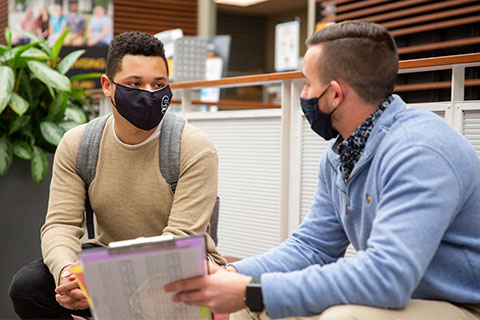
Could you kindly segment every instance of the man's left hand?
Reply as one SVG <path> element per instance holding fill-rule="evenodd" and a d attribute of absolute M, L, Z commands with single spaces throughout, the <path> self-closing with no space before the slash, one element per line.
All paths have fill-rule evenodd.
<path fill-rule="evenodd" d="M 166 285 L 164 288 L 166 292 L 177 292 L 172 298 L 174 302 L 182 302 L 187 305 L 207 307 L 213 312 L 218 313 L 231 313 L 242 309 L 246 307 L 244 300 L 247 285 L 249 284 L 251 277 L 237 273 L 228 271 L 211 265 L 210 270 L 215 273 L 199 277 L 183 280 Z"/>

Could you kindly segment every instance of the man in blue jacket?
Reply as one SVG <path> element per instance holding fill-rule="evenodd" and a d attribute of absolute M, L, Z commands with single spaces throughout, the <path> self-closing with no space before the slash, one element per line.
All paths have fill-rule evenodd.
<path fill-rule="evenodd" d="M 392 94 L 398 69 L 398 56 L 393 39 L 386 29 L 374 23 L 349 21 L 324 28 L 310 37 L 303 69 L 306 83 L 301 95 L 302 108 L 313 130 L 330 142 L 330 147 L 321 160 L 318 177 L 318 187 L 309 214 L 298 230 L 284 243 L 264 254 L 229 265 L 226 270 L 211 265 L 211 275 L 166 285 L 165 291 L 178 292 L 173 298 L 176 302 L 209 307 L 219 313 L 242 311 L 235 316 L 256 319 L 313 316 L 320 319 L 480 319 L 480 161 L 472 146 L 462 135 L 433 113 L 416 108 L 407 109 L 400 97 Z M 354 258 L 342 258 L 350 242 L 358 252 Z"/>

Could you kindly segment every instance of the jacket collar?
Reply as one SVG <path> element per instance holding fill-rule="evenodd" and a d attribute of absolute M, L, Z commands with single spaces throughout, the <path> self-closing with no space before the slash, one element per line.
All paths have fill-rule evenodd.
<path fill-rule="evenodd" d="M 368 161 L 372 158 L 386 134 L 394 122 L 395 116 L 406 108 L 405 102 L 397 95 L 393 95 L 394 99 L 385 110 L 377 121 L 366 144 L 364 152 L 356 164 L 350 176 L 353 177 L 366 161 Z M 340 138 L 340 136 L 331 140 L 327 152 L 327 159 L 330 164 L 337 173 L 342 173 L 339 169 L 340 163 L 340 157 L 334 150 L 335 145 Z"/>

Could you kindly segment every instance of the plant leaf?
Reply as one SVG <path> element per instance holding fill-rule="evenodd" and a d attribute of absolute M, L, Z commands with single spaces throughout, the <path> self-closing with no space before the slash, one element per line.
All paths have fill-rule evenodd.
<path fill-rule="evenodd" d="M 40 43 L 38 42 L 33 42 L 19 47 L 19 48 L 16 52 L 14 58 L 17 59 L 20 57 L 21 54 L 33 47 L 34 47 Z"/>
<path fill-rule="evenodd" d="M 0 55 L 4 54 L 8 49 L 9 48 L 3 45 L 0 45 Z"/>
<path fill-rule="evenodd" d="M 13 70 L 9 67 L 5 66 L 0 66 L 0 115 L 9 102 L 11 97 L 12 92 L 14 85 L 14 74 Z"/>
<path fill-rule="evenodd" d="M 88 121 L 87 115 L 85 113 L 82 109 L 77 106 L 68 106 L 65 112 L 65 116 L 69 119 L 74 121 L 80 124 L 85 123 Z"/>
<path fill-rule="evenodd" d="M 13 92 L 11 96 L 10 102 L 10 106 L 12 110 L 16 112 L 19 116 L 21 116 L 28 110 L 29 106 L 29 102 L 19 95 L 17 93 Z"/>
<path fill-rule="evenodd" d="M 50 56 L 51 64 L 52 68 L 55 68 L 58 56 L 62 47 L 64 40 L 67 35 L 71 29 L 71 27 L 68 27 L 57 40 L 52 47 Z"/>
<path fill-rule="evenodd" d="M 67 102 L 68 96 L 66 92 L 62 91 L 57 94 L 57 95 L 55 99 L 52 103 L 49 110 L 48 115 L 48 119 L 53 121 L 62 119 L 65 113 L 65 111 L 67 107 Z"/>
<path fill-rule="evenodd" d="M 67 121 L 62 121 L 58 123 L 59 128 L 60 127 L 66 132 L 71 129 L 77 127 L 79 124 L 77 122 L 70 120 L 65 120 Z"/>
<path fill-rule="evenodd" d="M 7 135 L 3 135 L 0 139 L 0 176 L 4 176 L 7 172 L 11 165 L 13 157 L 12 148 L 11 143 Z"/>
<path fill-rule="evenodd" d="M 9 131 L 9 135 L 10 135 L 19 130 L 25 127 L 30 121 L 31 116 L 29 115 L 24 115 L 26 116 L 17 117 L 12 121 L 10 123 Z"/>
<path fill-rule="evenodd" d="M 12 34 L 9 28 L 5 28 L 4 32 L 4 36 L 6 41 L 9 48 L 11 48 L 12 44 L 11 39 L 12 41 Z"/>
<path fill-rule="evenodd" d="M 46 41 L 36 35 L 23 30 L 19 30 L 20 33 L 26 36 L 31 39 L 32 42 L 38 42 L 40 47 L 42 48 L 42 50 L 49 54 L 50 54 L 51 50 Z"/>
<path fill-rule="evenodd" d="M 64 130 L 56 124 L 50 121 L 42 121 L 40 124 L 40 130 L 42 134 L 46 141 L 53 145 L 58 146 L 58 144 L 63 136 L 64 132 Z"/>
<path fill-rule="evenodd" d="M 48 85 L 59 90 L 66 91 L 70 91 L 70 80 L 65 76 L 61 74 L 57 71 L 52 69 L 45 64 L 37 61 L 28 61 L 27 63 L 29 68 L 32 72 L 39 80 Z"/>
<path fill-rule="evenodd" d="M 25 127 L 21 129 L 20 133 L 25 136 L 29 138 L 30 139 L 30 143 L 31 145 L 35 144 L 36 140 L 35 137 L 31 131 L 26 127 Z"/>
<path fill-rule="evenodd" d="M 47 53 L 37 48 L 29 48 L 29 49 L 25 51 L 21 54 L 20 58 L 23 58 L 31 60 L 45 61 L 48 60 L 48 56 Z"/>
<path fill-rule="evenodd" d="M 31 170 L 33 182 L 37 184 L 44 180 L 48 172 L 48 163 L 45 152 L 43 149 L 37 146 L 33 146 L 32 155 L 31 166 Z"/>
<path fill-rule="evenodd" d="M 62 74 L 66 74 L 68 71 L 77 60 L 84 52 L 85 54 L 85 50 L 78 50 L 70 53 L 62 59 L 58 67 L 58 71 Z"/>
<path fill-rule="evenodd" d="M 22 140 L 16 139 L 12 141 L 13 153 L 13 154 L 18 157 L 27 160 L 31 160 L 32 158 L 32 149 L 28 143 Z"/>
<path fill-rule="evenodd" d="M 104 74 L 100 73 L 89 73 L 87 74 L 81 74 L 73 76 L 69 79 L 72 81 L 78 80 L 82 80 L 95 78 L 99 78 Z"/>

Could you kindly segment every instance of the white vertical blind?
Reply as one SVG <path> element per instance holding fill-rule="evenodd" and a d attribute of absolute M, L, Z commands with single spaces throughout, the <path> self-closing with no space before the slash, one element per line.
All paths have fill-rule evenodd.
<path fill-rule="evenodd" d="M 218 230 L 219 250 L 222 255 L 243 258 L 262 253 L 279 244 L 280 240 L 280 186 L 281 130 L 279 111 L 273 109 L 278 115 L 267 117 L 250 116 L 241 118 L 230 117 L 210 119 L 189 119 L 189 122 L 206 132 L 213 141 L 217 150 L 219 159 L 219 183 L 220 213 Z"/>
<path fill-rule="evenodd" d="M 466 138 L 471 142 L 479 157 L 480 157 L 480 110 L 464 110 L 463 115 L 463 133 Z"/>
<path fill-rule="evenodd" d="M 301 174 L 300 197 L 300 206 L 301 214 L 300 212 L 301 222 L 305 218 L 309 211 L 317 187 L 318 177 L 318 170 L 321 157 L 328 147 L 328 142 L 311 130 L 310 124 L 302 114 L 302 123 L 301 134 L 302 138 L 301 149 Z"/>

